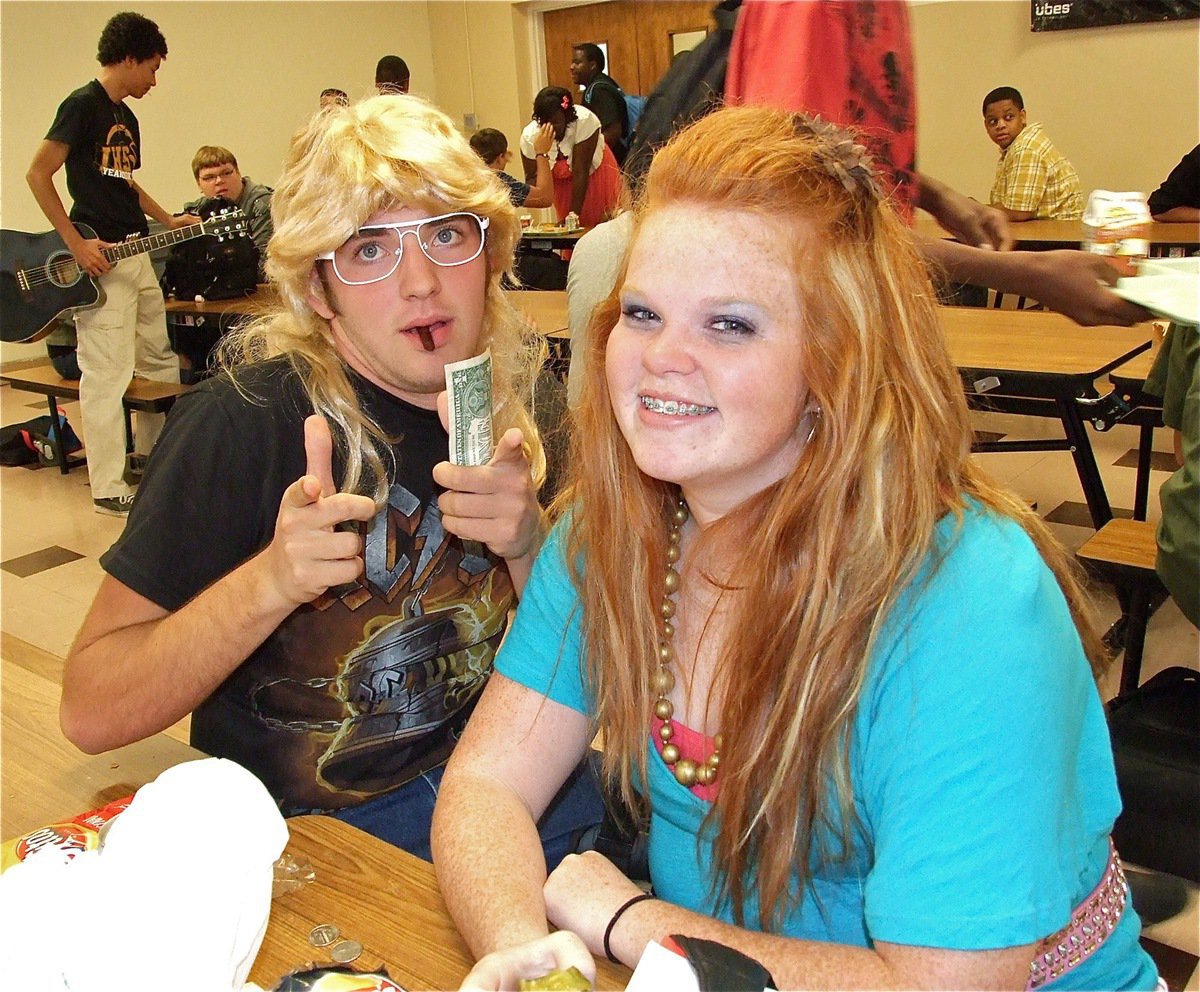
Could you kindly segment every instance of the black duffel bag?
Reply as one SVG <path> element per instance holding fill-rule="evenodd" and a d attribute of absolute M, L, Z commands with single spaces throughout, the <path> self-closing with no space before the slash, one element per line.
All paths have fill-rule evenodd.
<path fill-rule="evenodd" d="M 1113 829 L 1114 842 L 1122 858 L 1144 867 L 1200 882 L 1200 672 L 1182 667 L 1169 667 L 1140 686 L 1109 703 L 1109 724 L 1123 811 Z"/>

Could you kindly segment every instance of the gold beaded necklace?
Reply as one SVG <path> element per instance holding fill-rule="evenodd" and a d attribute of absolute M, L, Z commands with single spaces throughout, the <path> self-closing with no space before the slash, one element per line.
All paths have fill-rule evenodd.
<path fill-rule="evenodd" d="M 680 587 L 681 578 L 675 567 L 680 558 L 682 529 L 689 516 L 686 502 L 680 498 L 667 529 L 666 569 L 661 613 L 663 625 L 659 645 L 659 661 L 653 684 L 657 697 L 653 709 L 654 715 L 663 722 L 658 732 L 663 743 L 661 757 L 679 783 L 688 788 L 716 783 L 722 737 L 719 733 L 714 738 L 714 750 L 703 764 L 681 757 L 678 746 L 674 743 L 673 706 L 668 696 L 676 683 L 670 667 L 674 654 L 671 642 L 674 634 L 675 596 Z"/>

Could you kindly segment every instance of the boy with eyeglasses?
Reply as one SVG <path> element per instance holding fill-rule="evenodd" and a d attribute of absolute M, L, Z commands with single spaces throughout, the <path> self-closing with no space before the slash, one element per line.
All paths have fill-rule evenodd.
<path fill-rule="evenodd" d="M 273 232 L 270 209 L 273 190 L 268 186 L 254 182 L 250 177 L 241 175 L 236 156 L 225 147 L 205 145 L 198 149 L 192 160 L 192 171 L 202 197 L 185 205 L 184 212 L 197 215 L 213 199 L 223 199 L 237 207 L 247 218 L 248 232 L 259 252 L 261 277 L 266 257 L 267 245 Z"/>
<path fill-rule="evenodd" d="M 281 305 L 222 345 L 223 371 L 181 399 L 173 412 L 122 539 L 100 560 L 107 574 L 67 661 L 60 718 L 68 738 L 94 753 L 161 731 L 190 712 L 192 745 L 241 762 L 263 780 L 287 815 L 328 812 L 428 859 L 429 823 L 443 765 L 491 670 L 492 658 L 543 537 L 537 493 L 545 458 L 527 401 L 545 347 L 500 291 L 500 275 L 510 267 L 520 224 L 507 196 L 447 117 L 419 98 L 378 97 L 315 115 L 295 137 L 274 197 L 275 232 L 266 267 Z M 439 414 L 446 365 L 491 349 L 496 452 L 488 465 L 467 468 L 447 463 L 448 434 Z M 561 858 L 573 833 L 603 817 L 598 792 L 582 773 L 543 825 L 550 860 Z"/>
<path fill-rule="evenodd" d="M 218 243 L 213 238 L 203 238 L 171 248 L 161 284 L 168 296 L 189 299 L 198 292 L 208 299 L 227 298 L 250 290 L 266 281 L 265 268 L 267 247 L 272 233 L 271 206 L 272 188 L 242 175 L 235 155 L 227 147 L 204 145 L 193 155 L 192 170 L 201 196 L 184 205 L 183 210 L 206 220 L 234 206 L 245 216 L 243 233 L 251 240 L 241 237 Z M 211 321 L 184 326 L 172 323 L 169 329 L 171 344 L 180 357 L 182 380 L 192 383 L 209 369 L 213 350 L 231 322 Z"/>

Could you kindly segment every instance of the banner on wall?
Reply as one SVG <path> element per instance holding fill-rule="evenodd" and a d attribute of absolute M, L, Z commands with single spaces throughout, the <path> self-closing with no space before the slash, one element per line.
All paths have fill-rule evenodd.
<path fill-rule="evenodd" d="M 1031 30 L 1035 32 L 1129 24 L 1193 19 L 1200 18 L 1200 0 L 1031 0 Z"/>

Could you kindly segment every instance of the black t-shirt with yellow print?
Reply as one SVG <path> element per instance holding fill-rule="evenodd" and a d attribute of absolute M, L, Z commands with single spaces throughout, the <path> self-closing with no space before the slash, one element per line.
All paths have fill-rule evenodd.
<path fill-rule="evenodd" d="M 93 80 L 69 95 L 60 106 L 46 138 L 70 146 L 65 165 L 68 190 L 73 201 L 69 214 L 72 222 L 88 224 L 104 241 L 119 242 L 131 234 L 146 235 L 149 227 L 132 184 L 134 171 L 141 165 L 140 128 L 136 117 L 125 102 L 113 103 L 98 80 Z"/>

